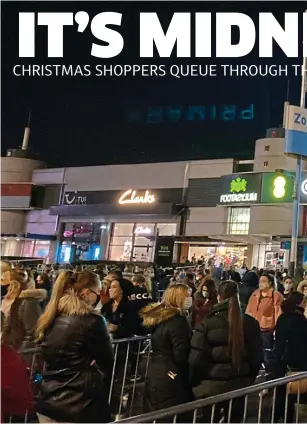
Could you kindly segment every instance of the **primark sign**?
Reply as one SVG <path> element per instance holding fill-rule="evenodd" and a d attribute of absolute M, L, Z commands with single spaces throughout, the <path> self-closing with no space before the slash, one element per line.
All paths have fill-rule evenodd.
<path fill-rule="evenodd" d="M 223 205 L 230 204 L 258 203 L 260 201 L 261 189 L 261 174 L 236 174 L 224 176 L 221 179 L 221 189 L 220 193 L 219 204 Z"/>

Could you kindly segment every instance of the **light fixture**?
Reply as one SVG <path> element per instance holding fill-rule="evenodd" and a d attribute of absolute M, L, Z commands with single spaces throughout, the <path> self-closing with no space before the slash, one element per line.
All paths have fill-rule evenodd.
<path fill-rule="evenodd" d="M 16 241 L 20 241 L 20 239 L 18 238 L 16 238 Z"/>

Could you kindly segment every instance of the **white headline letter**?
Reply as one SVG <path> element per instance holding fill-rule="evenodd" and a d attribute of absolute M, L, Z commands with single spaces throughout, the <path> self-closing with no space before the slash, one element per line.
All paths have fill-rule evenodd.
<path fill-rule="evenodd" d="M 240 13 L 217 13 L 216 18 L 216 57 L 243 57 L 250 53 L 254 47 L 256 36 L 255 26 L 253 20 L 247 15 Z M 239 27 L 240 35 L 239 43 L 234 46 L 231 42 L 231 29 L 233 25 Z"/>
<path fill-rule="evenodd" d="M 35 13 L 19 13 L 19 57 L 35 57 Z"/>
<path fill-rule="evenodd" d="M 38 13 L 38 25 L 46 25 L 48 28 L 48 57 L 63 57 L 63 27 L 66 25 L 74 25 L 73 13 Z"/>
<path fill-rule="evenodd" d="M 156 46 L 160 57 L 170 57 L 176 42 L 177 44 L 177 57 L 190 57 L 191 48 L 190 21 L 190 13 L 174 13 L 174 14 L 167 31 L 165 35 L 161 25 L 157 13 L 140 13 L 140 57 L 154 57 L 154 42 Z"/>
<path fill-rule="evenodd" d="M 98 44 L 92 44 L 91 55 L 96 57 L 103 58 L 111 58 L 116 56 L 121 53 L 124 45 L 124 41 L 121 34 L 107 27 L 107 25 L 115 25 L 120 26 L 122 19 L 122 14 L 114 12 L 102 12 L 95 16 L 92 21 L 91 26 L 91 30 L 93 35 L 98 39 L 107 43 L 107 46 L 102 46 Z"/>
<path fill-rule="evenodd" d="M 284 30 L 272 13 L 259 13 L 259 57 L 273 57 L 273 38 L 279 46 L 288 57 L 298 57 L 298 13 L 285 13 L 285 28 Z"/>
<path fill-rule="evenodd" d="M 196 13 L 195 20 L 195 57 L 211 57 L 211 13 Z"/>

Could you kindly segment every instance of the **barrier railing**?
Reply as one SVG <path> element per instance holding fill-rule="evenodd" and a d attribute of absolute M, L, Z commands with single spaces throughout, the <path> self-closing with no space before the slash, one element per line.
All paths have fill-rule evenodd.
<path fill-rule="evenodd" d="M 151 340 L 150 336 L 135 336 L 131 338 L 118 339 L 112 340 L 114 352 L 114 362 L 109 393 L 109 402 L 114 419 L 118 419 L 122 416 L 127 417 L 138 414 L 142 411 L 142 405 L 144 390 L 144 384 L 148 369 L 151 349 Z M 19 353 L 29 366 L 29 374 L 31 383 L 33 386 L 35 394 L 38 396 L 45 365 L 42 359 L 42 353 L 40 348 L 21 350 Z M 27 413 L 24 418 L 23 422 L 28 422 L 29 414 Z"/>
<path fill-rule="evenodd" d="M 281 418 L 283 423 L 300 423 L 307 422 L 307 416 L 302 414 L 300 408 L 301 404 L 307 404 L 307 394 L 301 394 L 299 390 L 297 394 L 289 394 L 286 384 L 300 381 L 307 378 L 307 372 L 301 372 L 293 375 L 243 388 L 215 396 L 144 414 L 120 420 L 116 423 L 132 423 L 169 422 L 210 423 L 221 422 L 222 419 L 224 423 L 241 422 L 273 423 L 278 422 Z M 273 392 L 267 396 L 266 391 Z"/>

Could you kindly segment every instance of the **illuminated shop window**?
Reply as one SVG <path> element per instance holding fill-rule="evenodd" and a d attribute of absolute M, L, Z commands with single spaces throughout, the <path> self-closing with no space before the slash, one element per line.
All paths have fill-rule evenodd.
<path fill-rule="evenodd" d="M 250 208 L 229 208 L 227 234 L 232 234 L 245 235 L 249 233 L 250 215 Z"/>

